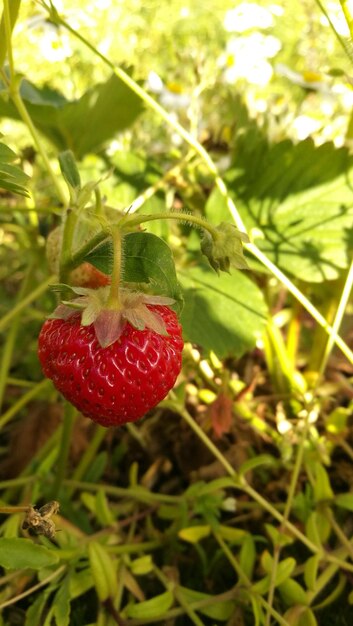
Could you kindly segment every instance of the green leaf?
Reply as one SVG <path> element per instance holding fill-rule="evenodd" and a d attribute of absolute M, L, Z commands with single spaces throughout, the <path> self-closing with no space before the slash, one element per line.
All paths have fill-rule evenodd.
<path fill-rule="evenodd" d="M 127 282 L 138 283 L 149 283 L 154 294 L 167 296 L 176 300 L 175 309 L 180 312 L 182 305 L 182 299 L 181 290 L 177 280 L 172 252 L 167 244 L 160 238 L 150 233 L 139 232 L 127 234 L 124 239 L 123 257 L 124 255 L 123 280 Z M 91 263 L 100 270 L 108 274 L 111 274 L 112 252 L 112 246 L 110 242 L 105 242 L 87 255 L 84 260 Z"/>
<path fill-rule="evenodd" d="M 353 512 L 353 493 L 346 493 L 342 494 L 336 495 L 334 501 L 336 505 L 340 507 L 350 511 Z"/>
<path fill-rule="evenodd" d="M 79 172 L 76 163 L 74 156 L 71 150 L 67 150 L 60 153 L 58 157 L 62 174 L 68 186 L 74 190 L 79 191 L 81 187 L 81 181 Z"/>
<path fill-rule="evenodd" d="M 331 532 L 331 526 L 329 521 L 326 516 L 322 513 L 318 511 L 313 511 L 310 515 L 306 523 L 306 533 L 308 538 L 311 541 L 321 549 L 323 544 L 325 544 L 329 537 Z"/>
<path fill-rule="evenodd" d="M 208 525 L 197 525 L 181 529 L 178 534 L 179 538 L 183 539 L 183 540 L 193 544 L 197 543 L 206 537 L 210 535 L 211 531 L 211 527 Z"/>
<path fill-rule="evenodd" d="M 6 569 L 18 569 L 29 568 L 37 570 L 56 564 L 59 559 L 56 552 L 52 551 L 45 547 L 34 543 L 31 540 L 22 538 L 10 538 L 2 537 L 0 540 L 0 565 Z"/>
<path fill-rule="evenodd" d="M 102 602 L 106 601 L 109 597 L 113 597 L 118 594 L 117 575 L 116 564 L 107 551 L 100 543 L 93 541 L 89 543 L 88 550 L 90 565 L 94 582 L 99 600 Z"/>
<path fill-rule="evenodd" d="M 118 133 L 128 128 L 142 111 L 142 101 L 114 74 L 103 83 L 95 85 L 76 100 L 70 101 L 62 94 L 48 87 L 38 88 L 26 80 L 22 80 L 20 92 L 29 113 L 36 127 L 60 150 L 71 149 L 77 158 L 81 159 L 87 153 L 96 151 L 107 141 L 111 139 Z M 20 119 L 18 112 L 10 101 L 0 98 L 0 116 Z M 0 93 L 5 90 L 4 85 L 0 82 Z"/>
<path fill-rule="evenodd" d="M 289 578 L 278 586 L 278 590 L 284 603 L 288 606 L 299 604 L 304 605 L 308 604 L 307 596 L 305 591 L 301 585 L 297 581 L 292 578 Z"/>
<path fill-rule="evenodd" d="M 249 471 L 253 470 L 259 467 L 267 466 L 271 466 L 273 467 L 278 466 L 278 460 L 272 456 L 268 454 L 260 454 L 244 462 L 238 470 L 239 476 L 243 476 Z"/>
<path fill-rule="evenodd" d="M 149 620 L 157 618 L 165 614 L 171 607 L 174 601 L 173 593 L 171 591 L 167 591 L 150 599 L 134 605 L 128 606 L 123 610 L 127 617 L 137 619 L 149 619 Z"/>
<path fill-rule="evenodd" d="M 61 582 L 59 590 L 56 593 L 53 600 L 54 614 L 56 622 L 56 626 L 69 626 L 70 622 L 71 605 L 70 586 L 70 575 L 67 575 Z"/>
<path fill-rule="evenodd" d="M 266 323 L 267 309 L 261 290 L 243 273 L 234 269 L 231 275 L 223 274 L 219 277 L 206 266 L 191 267 L 187 270 L 179 271 L 178 275 L 184 290 L 185 303 L 181 318 L 183 329 L 184 339 L 202 346 L 206 350 L 211 350 L 221 358 L 231 354 L 238 357 L 254 347 L 257 339 L 261 334 Z"/>
<path fill-rule="evenodd" d="M 272 542 L 274 546 L 279 546 L 283 547 L 292 544 L 294 540 L 293 537 L 289 536 L 283 529 L 279 530 L 274 526 L 270 524 L 265 524 L 266 531 Z"/>
<path fill-rule="evenodd" d="M 200 613 L 212 619 L 216 620 L 225 621 L 229 620 L 234 612 L 235 606 L 235 601 L 218 601 L 216 597 L 214 603 L 201 608 L 195 609 Z M 182 586 L 178 586 L 178 597 L 180 596 L 183 601 L 189 605 L 200 600 L 204 600 L 207 599 L 212 600 L 212 595 L 193 590 Z"/>
<path fill-rule="evenodd" d="M 243 541 L 242 542 L 239 557 L 239 564 L 243 572 L 248 578 L 250 581 L 252 578 L 255 564 L 256 560 L 256 548 L 254 539 L 251 534 L 247 533 Z"/>
<path fill-rule="evenodd" d="M 269 553 L 266 551 L 262 554 L 261 563 L 265 570 L 268 574 L 262 579 L 254 584 L 252 587 L 253 592 L 263 595 L 269 591 L 272 577 L 273 559 Z M 277 587 L 290 577 L 296 565 L 296 560 L 290 556 L 279 563 L 277 569 L 275 579 L 275 587 Z"/>
<path fill-rule="evenodd" d="M 332 142 L 316 147 L 310 138 L 296 144 L 289 140 L 284 140 L 276 144 L 271 144 L 260 129 L 254 123 L 246 129 L 241 129 L 235 142 L 234 165 L 225 178 L 249 234 L 257 232 L 254 242 L 273 262 L 286 272 L 308 282 L 320 282 L 337 278 L 341 270 L 348 265 L 348 253 L 352 246 L 353 234 L 352 222 L 353 214 L 353 199 L 351 182 L 353 159 L 346 148 L 335 148 Z M 211 195 L 207 204 L 206 213 L 210 220 L 230 219 L 225 199 L 216 189 Z M 249 258 L 250 267 L 260 265 Z"/>
<path fill-rule="evenodd" d="M 304 573 L 304 580 L 307 587 L 310 591 L 315 591 L 319 567 L 321 559 L 320 555 L 316 554 L 308 558 L 305 564 Z"/>
<path fill-rule="evenodd" d="M 248 532 L 242 529 L 223 525 L 220 525 L 217 530 L 220 536 L 225 540 L 236 545 L 241 545 L 247 536 Z"/>
<path fill-rule="evenodd" d="M 313 488 L 315 502 L 319 502 L 323 501 L 330 500 L 334 497 L 334 494 L 330 484 L 329 476 L 326 470 L 320 462 L 316 462 L 310 467 L 313 469 L 315 476 L 315 482 Z"/>
<path fill-rule="evenodd" d="M 310 608 L 304 606 L 298 605 L 299 606 L 292 607 L 285 613 L 284 618 L 288 624 L 288 626 L 317 626 L 317 621 L 313 612 Z"/>
<path fill-rule="evenodd" d="M 7 146 L 0 142 L 0 188 L 1 188 L 16 194 L 29 197 L 29 193 L 25 186 L 29 178 L 18 166 L 12 164 L 17 158 L 16 154 Z"/>
<path fill-rule="evenodd" d="M 140 557 L 131 561 L 130 566 L 131 571 L 134 575 L 138 576 L 145 575 L 149 573 L 153 570 L 153 561 L 151 555 L 147 555 Z"/>
<path fill-rule="evenodd" d="M 26 616 L 24 626 L 37 626 L 42 623 L 41 618 L 44 608 L 47 602 L 49 596 L 52 589 L 48 586 L 39 594 L 37 596 L 32 603 L 26 610 Z"/>
<path fill-rule="evenodd" d="M 70 578 L 70 585 L 69 592 L 71 599 L 74 599 L 85 593 L 94 586 L 94 583 L 91 569 L 87 568 L 80 571 L 72 571 Z"/>

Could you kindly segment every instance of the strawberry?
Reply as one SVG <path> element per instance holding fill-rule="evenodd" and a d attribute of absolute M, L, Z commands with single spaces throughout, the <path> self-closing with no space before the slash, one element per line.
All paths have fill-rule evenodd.
<path fill-rule="evenodd" d="M 70 285 L 90 288 L 95 289 L 109 284 L 109 277 L 91 264 L 87 262 L 84 262 L 69 273 L 69 281 Z M 59 270 L 59 260 L 61 245 L 62 233 L 62 229 L 60 226 L 55 228 L 49 233 L 46 244 L 46 254 L 50 270 L 54 273 L 58 274 Z"/>
<path fill-rule="evenodd" d="M 124 295 L 126 302 L 125 310 L 118 312 L 104 311 L 97 316 L 98 322 L 83 324 L 83 314 L 74 310 L 66 311 L 64 305 L 58 306 L 59 314 L 65 319 L 49 319 L 45 321 L 39 336 L 39 358 L 45 375 L 52 380 L 56 388 L 82 413 L 103 426 L 117 426 L 139 419 L 162 400 L 173 386 L 181 368 L 181 356 L 183 345 L 181 330 L 176 314 L 167 306 L 152 303 L 168 299 L 155 296 L 146 297 L 142 294 Z M 115 325 L 114 336 L 107 340 L 104 348 L 99 340 L 99 319 L 110 329 L 114 324 L 114 316 L 118 320 Z"/>

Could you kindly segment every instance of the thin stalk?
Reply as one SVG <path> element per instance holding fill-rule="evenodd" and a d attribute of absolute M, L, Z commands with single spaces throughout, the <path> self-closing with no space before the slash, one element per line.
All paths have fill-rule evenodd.
<path fill-rule="evenodd" d="M 297 527 L 287 520 L 285 520 L 283 515 L 270 503 L 248 484 L 244 478 L 240 479 L 234 469 L 220 451 L 214 444 L 186 410 L 179 403 L 172 401 L 163 402 L 164 406 L 168 406 L 173 410 L 179 413 L 215 457 L 222 465 L 229 475 L 235 479 L 235 487 L 245 492 L 263 508 L 288 529 L 297 539 L 303 543 L 314 553 L 321 553 L 320 549 L 303 534 Z"/>
<path fill-rule="evenodd" d="M 120 306 L 120 291 L 122 268 L 122 235 L 119 227 L 115 227 L 112 232 L 113 244 L 113 265 L 108 299 L 106 305 L 107 308 L 118 309 Z"/>
<path fill-rule="evenodd" d="M 48 286 L 55 280 L 56 276 L 53 274 L 47 278 L 35 289 L 25 297 L 17 304 L 6 314 L 0 319 L 0 331 L 2 331 L 6 326 L 11 321 L 31 303 L 34 301 L 47 290 Z"/>
<path fill-rule="evenodd" d="M 11 407 L 0 417 L 0 428 L 4 427 L 18 412 L 32 400 L 39 395 L 45 390 L 49 389 L 51 385 L 51 381 L 44 379 L 34 387 L 27 392 Z"/>
<path fill-rule="evenodd" d="M 337 309 L 337 311 L 332 326 L 334 333 L 338 333 L 351 295 L 353 284 L 353 261 L 352 259 L 344 286 Z M 334 346 L 333 336 L 329 334 L 318 372 L 318 382 L 323 375 L 329 357 Z"/>
<path fill-rule="evenodd" d="M 7 383 L 7 379 L 13 355 L 20 323 L 20 315 L 17 315 L 13 320 L 9 331 L 7 334 L 3 350 L 2 358 L 0 366 L 0 412 L 2 408 L 4 393 Z M 21 301 L 28 290 L 33 270 L 33 264 L 28 267 L 20 288 L 17 300 L 17 302 L 21 302 Z"/>
<path fill-rule="evenodd" d="M 302 467 L 305 445 L 306 440 L 310 426 L 309 420 L 307 415 L 305 426 L 301 435 L 301 438 L 296 457 L 295 464 L 293 469 L 285 507 L 283 515 L 282 529 L 289 520 L 300 472 Z M 281 551 L 281 547 L 279 543 L 274 548 L 273 563 L 270 580 L 270 587 L 267 598 L 268 606 L 266 617 L 265 626 L 270 626 L 271 614 L 270 609 L 273 605 L 275 589 L 275 584 Z"/>
<path fill-rule="evenodd" d="M 41 581 L 35 585 L 31 587 L 24 592 L 0 604 L 0 610 L 6 607 L 16 603 L 28 596 L 34 593 L 50 582 L 56 578 L 65 571 L 67 565 L 63 565 L 51 573 L 45 578 Z"/>
<path fill-rule="evenodd" d="M 332 511 L 329 507 L 325 507 L 324 513 L 328 519 L 333 530 L 336 535 L 346 549 L 349 554 L 351 559 L 353 560 L 353 544 L 344 533 L 339 525 L 336 520 Z"/>
<path fill-rule="evenodd" d="M 155 565 L 153 569 L 157 577 L 164 586 L 167 591 L 172 590 L 174 595 L 178 602 L 190 619 L 191 622 L 197 626 L 205 626 L 203 622 L 192 608 L 188 602 L 186 602 L 179 590 L 177 585 L 175 585 L 174 581 L 169 580 L 159 568 Z"/>
<path fill-rule="evenodd" d="M 70 208 L 66 211 L 62 236 L 59 272 L 59 278 L 62 283 L 68 280 L 69 268 L 72 257 L 73 242 L 76 224 L 77 224 L 78 216 L 76 211 Z"/>
<path fill-rule="evenodd" d="M 133 226 L 141 224 L 149 221 L 162 220 L 176 220 L 189 223 L 209 232 L 214 239 L 217 238 L 218 234 L 217 230 L 209 223 L 205 220 L 199 216 L 191 214 L 180 212 L 164 212 L 158 213 L 151 215 L 138 215 L 132 219 L 130 218 L 128 222 L 129 226 Z"/>
<path fill-rule="evenodd" d="M 148 489 L 137 487 L 123 488 L 109 485 L 69 479 L 65 479 L 63 484 L 69 487 L 86 491 L 96 491 L 101 490 L 105 493 L 118 498 L 122 498 L 135 499 L 144 503 L 150 504 L 161 503 L 178 504 L 185 499 L 181 496 L 174 496 L 166 494 L 155 493 L 147 490 Z"/>
<path fill-rule="evenodd" d="M 337 39 L 347 56 L 350 62 L 353 63 L 353 52 L 351 46 L 351 42 L 347 40 L 339 34 L 326 9 L 321 0 L 316 0 L 316 2 L 323 14 L 326 18 L 329 24 Z M 340 0 L 341 5 L 345 3 Z M 348 25 L 351 30 L 350 23 Z"/>
<path fill-rule="evenodd" d="M 5 28 L 5 8 L 2 16 L 0 26 L 0 67 L 3 67 L 7 52 L 7 44 L 9 29 L 11 34 L 16 23 L 20 7 L 21 0 L 11 0 L 8 8 L 8 12 L 6 15 L 6 21 L 7 23 Z M 8 22 L 10 22 L 10 29 L 8 23 Z M 10 64 L 10 58 L 9 60 L 9 66 Z"/>
<path fill-rule="evenodd" d="M 66 474 L 71 442 L 73 426 L 77 411 L 69 402 L 65 402 L 65 408 L 62 433 L 58 454 L 56 476 L 52 490 L 52 498 L 57 498 Z"/>
<path fill-rule="evenodd" d="M 228 559 L 239 578 L 239 582 L 246 587 L 249 593 L 252 594 L 252 583 L 243 571 L 233 553 L 220 535 L 215 531 L 213 533 L 223 552 Z M 256 597 L 262 605 L 271 615 L 273 617 L 283 626 L 289 626 L 288 622 L 271 606 L 268 603 L 261 595 L 256 594 Z"/>
<path fill-rule="evenodd" d="M 41 3 L 48 11 L 52 20 L 56 23 L 60 24 L 82 42 L 92 53 L 100 58 L 114 73 L 121 80 L 152 110 L 182 137 L 187 144 L 198 154 L 207 166 L 214 178 L 215 184 L 226 201 L 228 209 L 239 231 L 247 232 L 244 223 L 233 201 L 230 197 L 226 186 L 223 180 L 219 175 L 217 167 L 204 147 L 180 124 L 170 115 L 141 87 L 125 72 L 117 66 L 98 50 L 83 36 L 72 27 L 59 15 L 54 6 L 42 1 Z M 276 265 L 270 261 L 262 251 L 254 244 L 250 243 L 243 246 L 260 261 L 288 290 L 302 305 L 316 321 L 333 339 L 336 344 L 349 361 L 353 364 L 353 353 L 342 339 L 338 336 L 320 313 L 304 295 Z"/>

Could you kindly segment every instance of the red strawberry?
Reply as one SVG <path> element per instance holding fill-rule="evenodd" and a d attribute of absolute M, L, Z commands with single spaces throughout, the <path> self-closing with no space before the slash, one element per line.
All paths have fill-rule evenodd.
<path fill-rule="evenodd" d="M 145 326 L 143 330 L 135 328 L 130 322 L 124 321 L 120 336 L 107 347 L 102 347 L 97 338 L 94 324 L 83 326 L 81 322 L 81 314 L 75 312 L 66 319 L 49 319 L 44 323 L 39 336 L 39 358 L 45 375 L 52 380 L 56 388 L 82 413 L 103 426 L 118 426 L 138 419 L 162 400 L 173 386 L 181 368 L 181 356 L 183 345 L 181 330 L 176 314 L 167 306 L 146 304 L 146 315 L 159 319 L 167 334 L 162 334 L 154 329 Z"/>

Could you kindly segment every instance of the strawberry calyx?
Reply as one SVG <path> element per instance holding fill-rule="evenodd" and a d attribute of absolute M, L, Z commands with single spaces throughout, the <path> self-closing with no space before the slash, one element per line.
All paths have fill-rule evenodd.
<path fill-rule="evenodd" d="M 140 331 L 148 328 L 161 335 L 167 335 L 166 327 L 162 316 L 155 310 L 156 306 L 170 305 L 175 302 L 172 298 L 147 294 L 124 288 L 119 288 L 119 306 L 112 307 L 108 302 L 109 296 L 109 287 L 103 287 L 96 289 L 90 289 L 82 287 L 69 287 L 78 297 L 68 301 L 62 301 L 50 317 L 58 319 L 67 319 L 81 311 L 81 326 L 88 326 L 93 324 L 98 342 L 104 349 L 120 338 L 126 322 Z"/>

